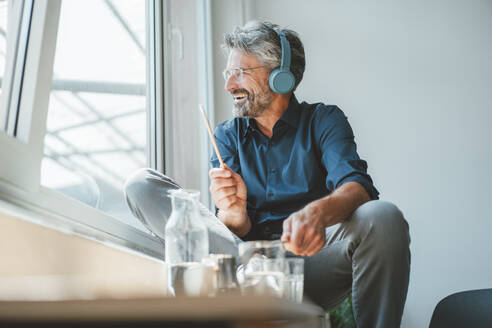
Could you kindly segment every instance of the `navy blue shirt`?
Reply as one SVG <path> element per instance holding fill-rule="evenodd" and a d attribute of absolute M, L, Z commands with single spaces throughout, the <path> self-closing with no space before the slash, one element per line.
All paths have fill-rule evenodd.
<path fill-rule="evenodd" d="M 272 138 L 268 138 L 258 129 L 254 119 L 235 118 L 219 124 L 215 132 L 217 144 L 225 163 L 242 177 L 247 187 L 247 211 L 252 223 L 252 230 L 244 239 L 275 239 L 281 235 L 281 222 L 292 213 L 299 210 L 309 203 L 330 194 L 334 189 L 349 181 L 355 181 L 363 186 L 372 199 L 377 199 L 379 194 L 373 185 L 372 179 L 367 173 L 367 163 L 358 157 L 353 132 L 343 112 L 336 106 L 319 103 L 309 104 L 305 102 L 299 104 L 294 94 L 287 109 L 274 126 Z M 220 163 L 214 153 L 211 162 L 213 167 L 219 167 Z M 274 234 L 265 234 L 265 230 Z"/>

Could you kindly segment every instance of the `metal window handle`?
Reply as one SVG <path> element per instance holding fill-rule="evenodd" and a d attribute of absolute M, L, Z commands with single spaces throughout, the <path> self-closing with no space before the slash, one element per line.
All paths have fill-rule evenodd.
<path fill-rule="evenodd" d="M 177 41 L 177 57 L 179 60 L 183 60 L 184 54 L 183 38 L 183 34 L 181 30 L 177 27 L 173 26 L 169 23 L 169 30 L 171 31 L 169 39 L 171 40 L 176 39 Z"/>

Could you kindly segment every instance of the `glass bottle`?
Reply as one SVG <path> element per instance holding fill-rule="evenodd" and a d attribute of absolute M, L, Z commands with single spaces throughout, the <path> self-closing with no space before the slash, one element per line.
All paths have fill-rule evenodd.
<path fill-rule="evenodd" d="M 202 263 L 202 259 L 208 256 L 209 250 L 208 232 L 207 227 L 201 217 L 198 207 L 199 191 L 178 189 L 168 191 L 172 201 L 172 212 L 165 229 L 165 260 L 168 266 L 168 285 L 171 293 L 176 296 L 198 296 L 207 293 L 207 283 L 208 268 Z"/>

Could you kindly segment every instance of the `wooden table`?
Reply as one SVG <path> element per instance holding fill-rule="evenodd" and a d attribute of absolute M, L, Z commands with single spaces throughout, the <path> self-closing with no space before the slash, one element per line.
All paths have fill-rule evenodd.
<path fill-rule="evenodd" d="M 194 298 L 154 298 L 118 300 L 114 299 L 100 300 L 52 301 L 30 301 L 0 302 L 0 327 L 126 327 L 223 327 L 320 327 L 320 319 L 323 315 L 322 309 L 312 304 L 295 304 L 282 299 L 269 297 L 229 295 L 213 298 L 198 297 Z"/>

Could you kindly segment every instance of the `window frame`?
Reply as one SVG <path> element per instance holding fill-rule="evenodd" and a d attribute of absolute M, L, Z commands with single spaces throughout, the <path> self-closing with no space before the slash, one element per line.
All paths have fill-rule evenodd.
<path fill-rule="evenodd" d="M 193 2 L 165 0 L 164 5 L 164 66 L 164 115 L 165 119 L 164 124 L 165 172 L 187 188 L 199 190 L 201 202 L 213 211 L 214 206 L 209 193 L 209 160 L 213 150 L 208 134 L 198 110 L 198 104 L 203 104 L 209 121 L 213 124 L 215 120 L 214 109 L 215 105 L 214 98 L 213 59 L 212 38 L 211 1 L 207 0 Z M 192 159 L 180 155 L 179 140 L 187 140 L 190 128 L 196 134 L 190 138 L 192 145 L 187 149 L 194 154 Z M 184 83 L 181 74 L 176 74 L 177 67 L 182 69 L 185 67 L 196 74 Z M 192 167 L 193 171 L 184 173 L 189 167 L 185 169 L 186 161 L 200 162 L 199 167 Z M 182 98 L 186 98 L 185 107 L 177 101 Z M 192 116 L 183 117 L 183 111 Z M 187 124 L 182 124 L 182 119 L 188 120 Z M 187 94 L 191 88 L 191 97 Z M 180 77 L 177 81 L 176 76 Z"/>
<path fill-rule="evenodd" d="M 0 162 L 0 174 L 3 179 L 28 191 L 35 192 L 39 190 L 41 156 L 43 152 L 43 140 L 45 129 L 46 116 L 49 99 L 49 90 L 51 85 L 52 69 L 60 4 L 59 0 L 48 2 L 43 0 L 34 2 L 28 45 L 26 54 L 22 79 L 22 96 L 19 102 L 18 114 L 19 118 L 17 125 L 18 137 L 9 135 L 8 131 L 0 131 L 0 145 L 7 155 Z M 16 78 L 10 74 L 5 74 L 5 81 L 8 89 L 12 86 L 12 79 Z M 15 52 L 9 52 L 10 57 L 15 56 Z M 7 62 L 14 63 L 11 58 L 7 58 Z M 20 90 L 13 90 L 9 92 L 20 92 Z M 5 108 L 8 112 L 11 108 Z"/>
<path fill-rule="evenodd" d="M 147 143 L 148 147 L 147 151 L 148 161 L 152 167 L 161 172 L 165 172 L 165 159 L 164 120 L 164 94 L 165 90 L 164 85 L 164 26 L 163 5 L 161 0 L 146 1 L 146 10 L 149 23 L 154 29 L 147 29 L 147 50 L 149 58 L 147 61 L 147 85 L 153 86 L 147 88 L 147 101 L 151 102 L 150 106 L 147 106 L 148 110 L 147 121 Z"/>
<path fill-rule="evenodd" d="M 24 71 L 27 51 L 27 47 L 31 22 L 32 11 L 34 4 L 34 0 L 28 0 L 24 1 L 8 2 L 8 13 L 9 21 L 7 29 L 7 52 L 6 65 L 4 75 L 5 84 L 2 93 L 2 99 L 0 99 L 0 108 L 5 108 L 0 115 L 0 127 L 11 136 L 15 136 L 15 130 L 21 97 Z"/>
<path fill-rule="evenodd" d="M 15 137 L 0 130 L 0 148 L 3 154 L 9 154 L 0 161 L 0 197 L 22 208 L 31 210 L 41 214 L 44 219 L 39 223 L 111 244 L 126 247 L 159 259 L 164 258 L 164 246 L 158 238 L 120 221 L 98 210 L 60 193 L 40 185 L 41 163 L 44 151 L 44 140 L 52 80 L 54 59 L 61 4 L 61 0 L 36 0 L 33 5 L 31 24 L 22 83 L 22 89 Z M 147 110 L 147 153 L 150 166 L 160 171 L 164 171 L 163 110 L 155 110 L 163 107 L 163 11 L 161 0 L 146 1 L 147 39 Z"/>

